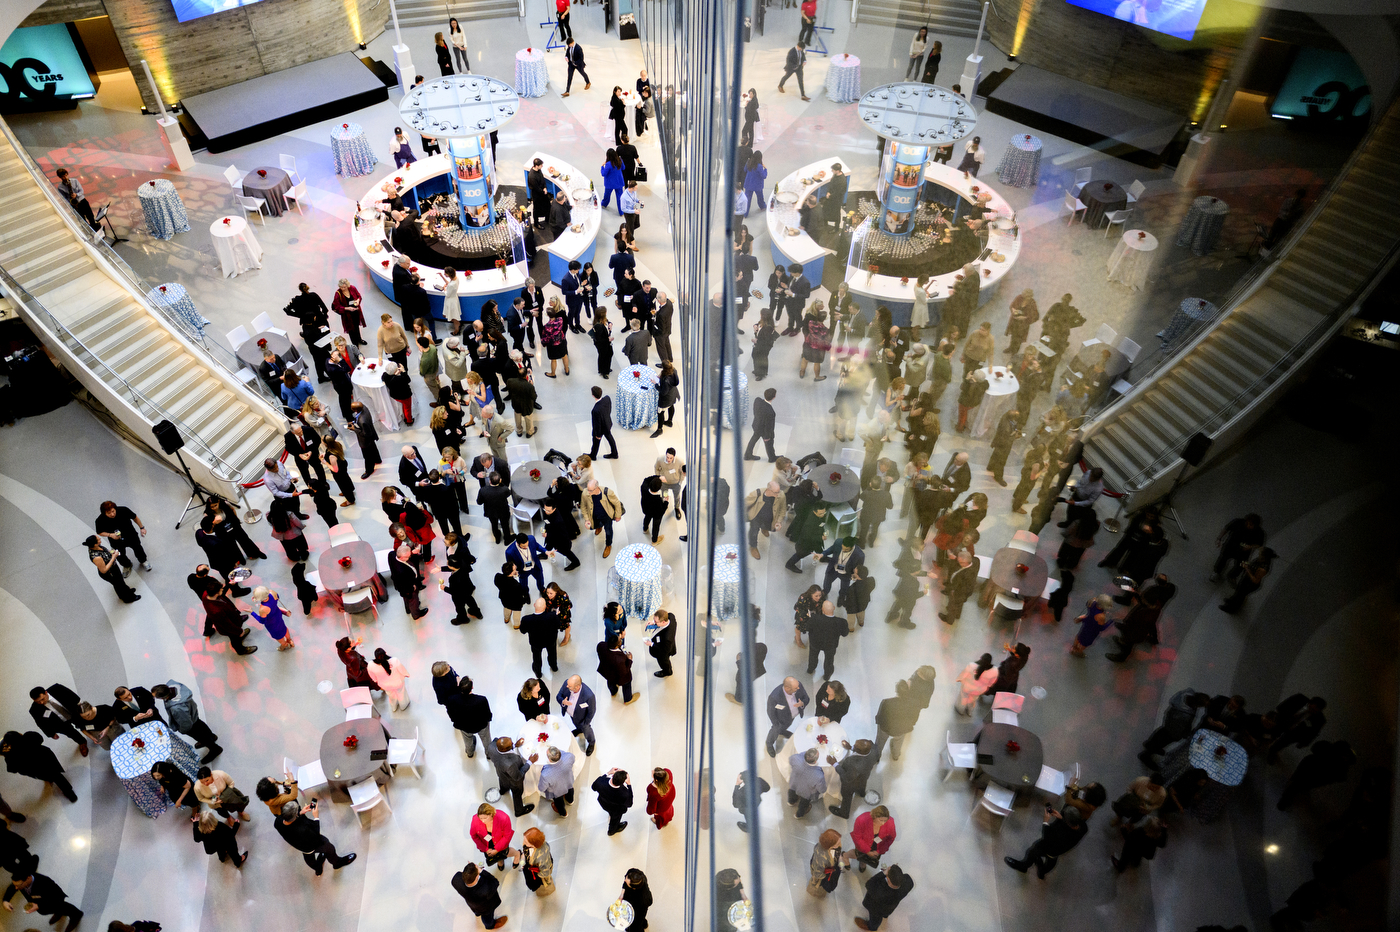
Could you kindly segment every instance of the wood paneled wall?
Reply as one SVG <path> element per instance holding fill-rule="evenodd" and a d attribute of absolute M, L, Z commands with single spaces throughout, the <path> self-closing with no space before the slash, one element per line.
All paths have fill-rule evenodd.
<path fill-rule="evenodd" d="M 83 19 L 107 15 L 103 0 L 47 0 L 20 23 L 21 28 L 26 27 L 71 22 Z"/>

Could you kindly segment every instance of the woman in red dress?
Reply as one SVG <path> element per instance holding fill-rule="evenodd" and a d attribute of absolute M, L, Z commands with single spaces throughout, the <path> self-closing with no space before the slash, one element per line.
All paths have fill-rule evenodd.
<path fill-rule="evenodd" d="M 646 811 L 658 829 L 663 828 L 671 821 L 674 815 L 674 803 L 676 794 L 671 771 L 666 768 L 654 768 L 653 773 L 653 782 L 647 786 L 647 800 Z"/>

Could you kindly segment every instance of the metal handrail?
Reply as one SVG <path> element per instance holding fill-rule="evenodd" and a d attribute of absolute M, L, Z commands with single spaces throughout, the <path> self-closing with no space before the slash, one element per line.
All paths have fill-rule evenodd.
<path fill-rule="evenodd" d="M 1384 259 L 1378 264 L 1374 273 L 1369 276 L 1329 313 L 1293 344 L 1283 356 L 1206 420 L 1191 430 L 1190 435 L 1183 431 L 1167 445 L 1167 449 L 1125 483 L 1124 494 L 1132 494 L 1146 488 L 1149 482 L 1138 482 L 1146 475 L 1156 476 L 1162 467 L 1180 457 L 1181 451 L 1194 433 L 1210 434 L 1243 409 L 1246 396 L 1255 397 L 1276 380 L 1275 373 L 1282 369 L 1290 368 L 1299 356 L 1342 317 L 1351 311 L 1400 253 L 1400 239 L 1394 243 Z"/>
<path fill-rule="evenodd" d="M 204 351 L 209 360 L 235 376 L 244 366 L 233 351 L 189 324 L 163 307 L 146 298 L 153 286 L 136 273 L 103 237 L 91 238 L 78 228 L 76 215 L 70 206 L 61 200 L 43 173 L 5 122 L 0 119 L 0 129 L 40 189 L 70 228 L 78 234 L 80 240 L 87 243 L 96 250 L 126 279 L 134 300 L 175 328 L 194 346 Z M 281 400 L 272 395 L 265 385 L 255 379 L 248 383 L 253 394 L 276 413 L 281 415 Z"/>
<path fill-rule="evenodd" d="M 9 274 L 4 268 L 0 266 L 0 283 L 11 298 L 23 305 L 26 310 L 42 317 L 49 329 L 77 355 L 83 355 L 85 365 L 100 376 L 105 371 L 129 395 L 128 399 L 151 426 L 161 420 L 167 420 L 179 428 L 186 443 L 194 448 L 194 453 L 208 464 L 216 478 L 236 484 L 242 483 L 243 474 L 211 449 L 193 429 L 149 398 L 104 362 L 99 355 L 85 344 L 55 317 L 42 302 Z M 122 391 L 105 377 L 104 382 L 114 389 Z"/>

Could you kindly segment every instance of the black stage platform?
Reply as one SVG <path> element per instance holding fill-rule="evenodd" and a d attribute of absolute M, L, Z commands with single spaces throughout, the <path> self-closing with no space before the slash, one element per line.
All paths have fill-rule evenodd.
<path fill-rule="evenodd" d="M 209 152 L 219 152 L 265 139 L 315 122 L 333 118 L 388 99 L 387 88 L 374 69 L 350 52 L 334 57 L 257 78 L 182 100 L 182 107 L 198 133 L 190 132 L 193 141 L 202 137 Z"/>
<path fill-rule="evenodd" d="M 1185 122 L 1182 117 L 1167 110 L 1028 65 L 1023 64 L 993 86 L 990 77 L 979 86 L 979 92 L 985 87 L 986 107 L 991 112 L 1083 145 L 1098 148 L 1110 155 L 1152 167 L 1162 164 L 1164 156 Z"/>

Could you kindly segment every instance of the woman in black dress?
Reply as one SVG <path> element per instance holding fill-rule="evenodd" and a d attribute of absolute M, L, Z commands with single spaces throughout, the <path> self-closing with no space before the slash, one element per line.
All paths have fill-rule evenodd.
<path fill-rule="evenodd" d="M 599 278 L 592 262 L 588 262 L 583 265 L 579 278 L 580 284 L 579 293 L 583 298 L 585 307 L 589 316 L 593 317 L 597 311 L 597 303 Z"/>
<path fill-rule="evenodd" d="M 671 361 L 663 361 L 658 386 L 658 417 L 656 430 L 651 436 L 656 437 L 661 435 L 663 427 L 674 425 L 674 415 L 675 407 L 679 400 L 679 378 Z"/>
<path fill-rule="evenodd" d="M 235 831 L 211 811 L 206 811 L 191 818 L 194 841 L 203 844 L 206 854 L 218 856 L 221 863 L 232 859 L 235 866 L 241 868 L 248 857 L 248 852 L 239 852 Z"/>
<path fill-rule="evenodd" d="M 643 531 L 645 536 L 649 524 L 651 528 L 651 541 L 654 545 L 660 540 L 659 533 L 662 520 L 667 515 L 668 503 L 663 482 L 659 476 L 648 476 L 642 483 L 639 491 L 641 508 L 644 516 Z"/>
<path fill-rule="evenodd" d="M 593 316 L 593 324 L 589 332 L 598 354 L 598 373 L 605 378 L 610 377 L 614 355 L 611 339 L 612 335 L 611 325 L 607 318 L 607 308 L 599 308 Z"/>
<path fill-rule="evenodd" d="M 434 39 L 437 62 L 442 76 L 446 76 L 454 74 L 452 63 L 452 55 L 442 32 L 437 32 Z"/>
<path fill-rule="evenodd" d="M 646 876 L 640 869 L 629 869 L 626 873 L 621 895 L 622 900 L 631 904 L 634 911 L 633 921 L 626 927 L 626 932 L 640 932 L 648 928 L 647 914 L 653 899 Z"/>
<path fill-rule="evenodd" d="M 504 610 L 504 621 L 518 629 L 520 624 L 521 611 L 525 605 L 529 603 L 529 591 L 526 584 L 522 583 L 517 565 L 511 561 L 506 561 L 502 564 L 501 571 L 494 578 L 494 583 L 498 591 L 498 598 Z"/>
<path fill-rule="evenodd" d="M 810 620 L 821 613 L 821 608 L 824 598 L 820 585 L 812 584 L 798 599 L 794 607 L 795 642 L 799 646 L 805 646 L 802 641 L 802 634 L 807 631 Z"/>
<path fill-rule="evenodd" d="M 934 41 L 926 60 L 922 77 L 922 83 L 935 85 L 941 59 L 941 41 Z"/>
<path fill-rule="evenodd" d="M 755 329 L 753 338 L 754 346 L 752 351 L 753 373 L 755 381 L 761 381 L 768 376 L 769 362 L 769 354 L 779 335 L 774 325 L 771 313 L 765 310 L 761 313 L 760 324 Z"/>
<path fill-rule="evenodd" d="M 850 698 L 840 681 L 829 680 L 820 687 L 814 698 L 813 714 L 839 723 L 850 709 Z"/>
<path fill-rule="evenodd" d="M 748 92 L 748 98 L 744 108 L 744 122 L 740 137 L 740 145 L 752 147 L 754 140 L 754 126 L 760 120 L 759 113 L 759 103 L 757 99 L 756 89 L 750 88 Z"/>
<path fill-rule="evenodd" d="M 627 130 L 627 109 L 620 95 L 622 90 L 620 86 L 614 86 L 609 103 L 609 119 L 614 122 L 615 145 L 621 146 Z"/>
<path fill-rule="evenodd" d="M 521 713 L 527 721 L 534 720 L 537 716 L 550 714 L 550 700 L 549 693 L 543 687 L 541 680 L 534 678 L 525 680 L 520 692 L 517 697 L 517 705 Z"/>

